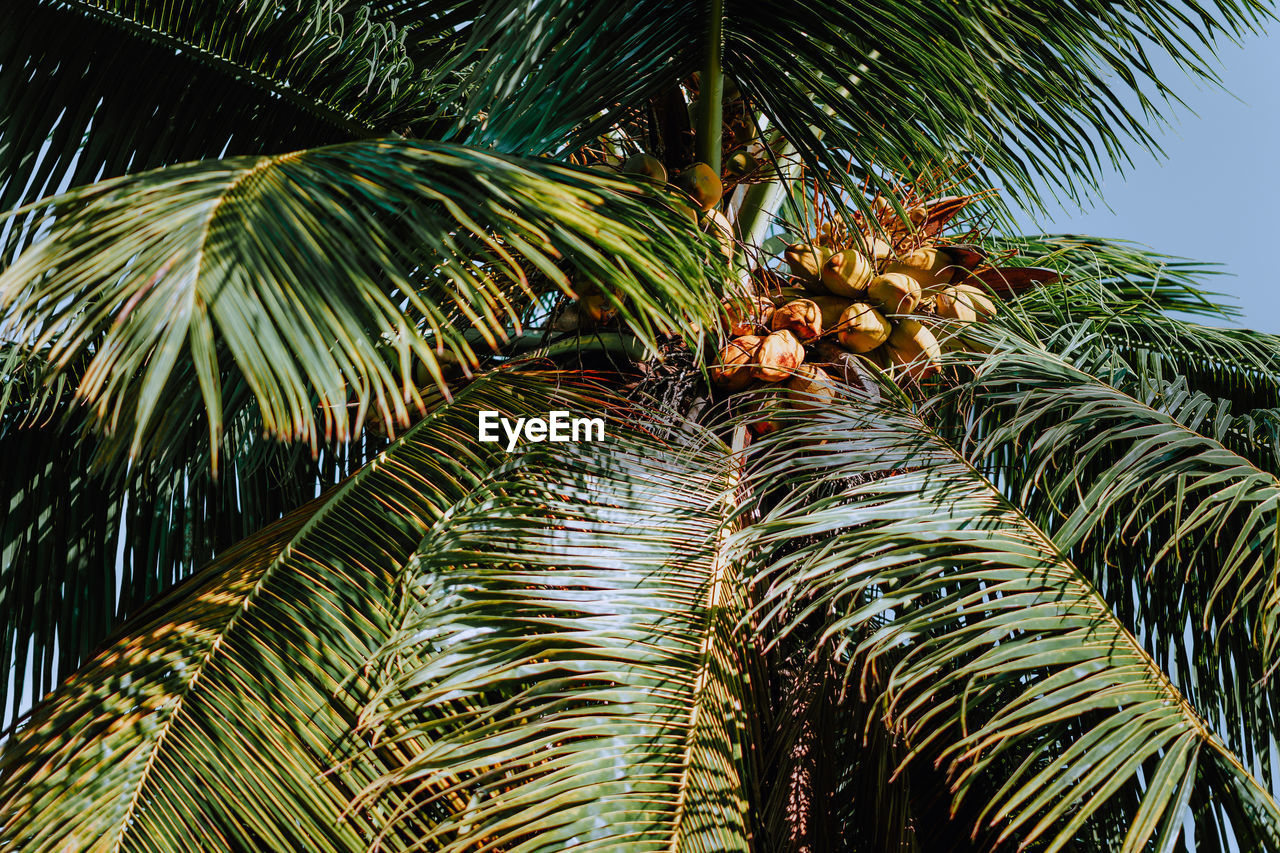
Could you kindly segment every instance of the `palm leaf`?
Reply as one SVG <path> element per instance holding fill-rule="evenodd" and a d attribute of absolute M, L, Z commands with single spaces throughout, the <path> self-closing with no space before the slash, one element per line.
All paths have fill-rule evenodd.
<path fill-rule="evenodd" d="M 1206 419 L 1206 399 L 1171 385 L 1149 389 L 1138 399 L 1056 358 L 1027 347 L 991 357 L 961 389 L 971 429 L 970 459 L 1006 486 L 1013 501 L 1052 534 L 1055 544 L 1075 559 L 1134 631 L 1141 630 L 1146 648 L 1259 774 L 1271 778 L 1269 755 L 1280 729 L 1280 713 L 1269 687 L 1280 624 L 1279 577 L 1274 550 L 1280 479 L 1225 446 L 1220 418 Z M 1130 574 L 1133 564 L 1144 567 L 1138 582 Z"/>
<path fill-rule="evenodd" d="M 358 815 L 341 819 L 351 797 L 370 782 L 376 769 L 360 762 L 329 773 L 345 746 L 369 686 L 360 669 L 393 629 L 397 574 L 435 519 L 476 485 L 480 475 L 502 457 L 496 445 L 475 442 L 478 410 L 493 410 L 515 417 L 562 406 L 579 408 L 586 404 L 573 392 L 555 396 L 557 377 L 489 375 L 468 386 L 452 404 L 441 404 L 408 434 L 338 487 L 234 548 L 134 617 L 100 653 L 39 706 L 28 724 L 12 738 L 0 763 L 0 824 L 4 849 L 223 850 L 228 849 L 362 851 L 375 828 Z"/>
<path fill-rule="evenodd" d="M 1241 847 L 1267 850 L 1279 842 L 1280 809 L 1187 702 L 1066 555 L 924 422 L 903 412 L 842 406 L 784 429 L 759 449 L 748 482 L 784 490 L 772 510 L 736 542 L 741 551 L 757 555 L 763 578 L 771 583 L 763 610 L 787 633 L 811 616 L 824 620 L 825 633 L 848 662 L 851 688 L 879 701 L 884 724 L 902 736 L 915 761 L 929 761 L 945 771 L 958 806 L 975 804 L 982 817 L 971 833 L 993 843 L 1061 849 L 1127 803 L 1126 834 L 1111 849 L 1140 850 L 1155 839 L 1166 850 L 1180 834 L 1189 797 L 1204 796 L 1228 803 Z M 820 453 L 796 453 L 820 437 L 826 441 Z"/>
<path fill-rule="evenodd" d="M 252 392 L 267 433 L 311 442 L 353 435 L 370 410 L 401 424 L 422 403 L 413 371 L 419 362 L 440 382 L 437 353 L 452 351 L 466 364 L 519 329 L 523 313 L 539 295 L 599 283 L 620 307 L 625 321 L 644 340 L 653 341 L 656 326 L 695 335 L 694 324 L 710 327 L 723 273 L 688 221 L 664 205 L 661 193 L 545 162 L 515 160 L 442 144 L 387 141 L 351 144 L 275 157 L 233 159 L 164 170 L 71 192 L 52 202 L 48 236 L 0 275 L 1 327 L 11 336 L 49 349 L 56 370 L 93 351 L 76 391 L 106 427 L 129 435 L 131 452 L 171 441 L 175 434 L 155 429 L 159 415 L 199 389 L 214 446 L 222 430 L 222 347 Z M 179 363 L 191 364 L 195 381 L 174 379 Z"/>
<path fill-rule="evenodd" d="M 747 850 L 748 780 L 744 771 L 743 597 L 740 581 L 725 557 L 722 531 L 736 516 L 736 465 L 720 442 L 696 433 L 685 447 L 667 444 L 621 424 L 611 425 L 606 454 L 587 444 L 565 451 L 526 452 L 503 468 L 427 536 L 404 578 L 410 594 L 396 635 L 377 659 L 385 681 L 366 713 L 365 728 L 390 769 L 361 799 L 372 814 L 388 815 L 385 829 L 410 842 L 382 840 L 386 849 L 429 850 L 655 850 L 710 851 Z"/>

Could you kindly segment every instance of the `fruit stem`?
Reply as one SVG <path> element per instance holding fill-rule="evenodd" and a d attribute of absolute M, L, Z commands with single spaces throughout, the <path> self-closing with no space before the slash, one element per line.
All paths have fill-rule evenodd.
<path fill-rule="evenodd" d="M 711 0 L 711 18 L 703 67 L 700 75 L 698 100 L 699 106 L 698 125 L 696 129 L 696 149 L 698 159 L 708 165 L 718 177 L 721 171 L 722 117 L 724 80 L 721 62 L 723 45 L 723 0 Z"/>

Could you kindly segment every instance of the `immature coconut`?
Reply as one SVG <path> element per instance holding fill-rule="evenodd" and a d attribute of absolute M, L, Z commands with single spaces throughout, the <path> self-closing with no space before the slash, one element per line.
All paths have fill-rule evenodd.
<path fill-rule="evenodd" d="M 718 175 L 707 164 L 698 162 L 678 174 L 672 183 L 691 197 L 704 211 L 708 211 L 718 204 L 723 194 L 723 186 Z"/>
<path fill-rule="evenodd" d="M 833 294 L 850 298 L 857 298 L 865 295 L 867 285 L 874 276 L 874 270 L 871 264 L 863 254 L 855 250 L 847 250 L 831 256 L 822 267 L 821 278 L 823 285 Z"/>
<path fill-rule="evenodd" d="M 996 314 L 996 306 L 990 295 L 979 287 L 967 284 L 958 284 L 953 287 L 962 297 L 967 299 L 977 315 L 981 318 L 990 318 Z"/>
<path fill-rule="evenodd" d="M 938 316 L 967 323 L 975 322 L 979 317 L 970 294 L 960 291 L 956 286 L 950 286 L 945 288 L 936 296 L 934 306 Z"/>
<path fill-rule="evenodd" d="M 885 267 L 885 272 L 905 274 L 915 279 L 923 289 L 935 288 L 947 284 L 952 280 L 956 268 L 951 257 L 944 251 L 931 248 L 922 248 L 907 253 L 896 259 L 890 258 Z"/>
<path fill-rule="evenodd" d="M 803 346 L 795 334 L 789 330 L 780 330 L 772 333 L 763 339 L 755 353 L 751 374 L 755 378 L 768 382 L 778 382 L 787 378 L 804 360 L 805 354 Z"/>
<path fill-rule="evenodd" d="M 892 325 L 882 314 L 869 304 L 856 302 L 845 309 L 841 317 L 837 335 L 841 345 L 856 353 L 866 353 L 883 344 L 889 337 Z"/>
<path fill-rule="evenodd" d="M 784 401 L 781 389 L 754 392 L 746 404 L 746 412 L 748 416 L 748 427 L 755 435 L 764 435 L 777 431 L 781 426 L 781 417 Z"/>
<path fill-rule="evenodd" d="M 807 341 L 822 335 L 823 327 L 821 309 L 812 299 L 795 299 L 776 309 L 772 315 L 771 326 L 773 330 L 791 330 L 801 341 Z"/>
<path fill-rule="evenodd" d="M 747 149 L 742 148 L 730 154 L 726 159 L 723 170 L 732 178 L 740 180 L 754 173 L 762 164 L 751 155 Z"/>
<path fill-rule="evenodd" d="M 618 307 L 607 298 L 605 294 L 595 287 L 584 289 L 579 300 L 580 308 L 594 325 L 603 325 L 612 321 L 618 313 Z"/>
<path fill-rule="evenodd" d="M 656 183 L 665 184 L 668 179 L 667 171 L 664 166 L 657 158 L 645 153 L 637 153 L 626 160 L 621 168 L 623 173 L 637 175 L 648 179 Z"/>
<path fill-rule="evenodd" d="M 841 316 L 848 307 L 853 304 L 853 300 L 844 297 L 822 294 L 809 297 L 819 308 L 821 315 L 822 329 L 824 333 L 828 333 L 836 329 L 841 324 Z"/>
<path fill-rule="evenodd" d="M 717 363 L 708 368 L 709 375 L 714 383 L 731 391 L 742 390 L 752 381 L 750 366 L 755 360 L 755 355 L 763 338 L 756 335 L 743 335 L 733 339 L 718 352 Z"/>
<path fill-rule="evenodd" d="M 728 322 L 728 332 L 734 336 L 754 334 L 760 326 L 768 328 L 775 309 L 771 300 L 762 296 L 751 296 L 725 300 L 722 304 L 722 312 Z"/>
<path fill-rule="evenodd" d="M 795 404 L 796 408 L 810 410 L 821 410 L 827 408 L 836 397 L 835 381 L 823 370 L 815 365 L 804 364 L 797 368 L 786 384 L 789 399 Z"/>
<path fill-rule="evenodd" d="M 909 318 L 902 320 L 895 325 L 886 343 L 886 349 L 893 364 L 905 368 L 908 374 L 916 379 L 922 379 L 938 371 L 941 352 L 939 344 L 932 332 L 918 321 Z"/>
<path fill-rule="evenodd" d="M 732 226 L 725 215 L 717 209 L 713 209 L 706 212 L 705 216 L 706 222 L 703 229 L 714 235 L 727 261 L 732 261 L 735 247 Z"/>
<path fill-rule="evenodd" d="M 818 244 L 802 243 L 796 243 L 787 247 L 784 252 L 784 258 L 792 274 L 808 283 L 817 283 L 820 279 L 821 272 L 824 264 L 831 255 L 830 250 Z"/>
<path fill-rule="evenodd" d="M 871 280 L 867 287 L 868 301 L 880 307 L 886 314 L 902 314 L 911 313 L 919 303 L 922 293 L 919 283 L 912 277 L 899 273 L 887 273 L 878 276 Z"/>

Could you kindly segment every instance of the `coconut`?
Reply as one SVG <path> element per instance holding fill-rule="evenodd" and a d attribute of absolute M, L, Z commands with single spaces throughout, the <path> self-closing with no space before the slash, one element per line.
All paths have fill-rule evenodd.
<path fill-rule="evenodd" d="M 897 259 L 889 259 L 884 272 L 904 274 L 914 278 L 923 289 L 937 288 L 950 282 L 955 271 L 955 266 L 952 259 L 946 252 L 932 248 L 922 248 L 905 254 Z"/>
<path fill-rule="evenodd" d="M 979 318 L 969 294 L 959 291 L 956 287 L 952 286 L 943 289 L 936 297 L 934 305 L 936 313 L 941 317 L 968 323 L 974 322 Z"/>
<path fill-rule="evenodd" d="M 827 248 L 817 244 L 803 243 L 789 245 L 784 252 L 784 258 L 793 275 L 808 283 L 815 283 L 819 281 L 823 266 L 832 254 Z"/>
<path fill-rule="evenodd" d="M 447 380 L 464 373 L 469 373 L 461 358 L 451 350 L 447 349 L 434 353 L 437 367 L 443 379 Z M 436 384 L 436 380 L 425 360 L 416 360 L 414 364 L 413 373 L 415 385 L 420 388 Z"/>
<path fill-rule="evenodd" d="M 805 354 L 803 346 L 795 334 L 789 330 L 780 330 L 772 333 L 761 341 L 754 358 L 755 363 L 751 369 L 752 376 L 767 382 L 776 382 L 784 380 L 797 367 L 804 361 Z"/>
<path fill-rule="evenodd" d="M 826 408 L 836 397 L 835 381 L 823 370 L 817 366 L 805 364 L 800 366 L 786 382 L 787 393 L 790 400 L 800 409 L 819 410 Z"/>
<path fill-rule="evenodd" d="M 553 322 L 553 329 L 558 332 L 570 333 L 588 327 L 591 323 L 578 303 L 572 303 L 565 307 Z"/>
<path fill-rule="evenodd" d="M 893 364 L 906 369 L 907 374 L 914 378 L 922 379 L 938 371 L 938 362 L 942 356 L 938 342 L 932 332 L 915 319 L 904 319 L 895 325 L 886 343 L 888 354 Z"/>
<path fill-rule="evenodd" d="M 759 161 L 749 153 L 745 147 L 731 153 L 726 159 L 724 166 L 725 173 L 736 180 L 740 180 L 754 173 L 761 165 Z"/>
<path fill-rule="evenodd" d="M 809 298 L 818 306 L 821 313 L 822 331 L 828 333 L 837 329 L 841 322 L 841 316 L 848 307 L 853 304 L 853 300 L 844 297 L 829 295 L 815 295 Z"/>
<path fill-rule="evenodd" d="M 612 321 L 618 313 L 618 307 L 613 303 L 597 288 L 584 289 L 579 302 L 580 308 L 594 325 L 603 325 Z"/>
<path fill-rule="evenodd" d="M 668 179 L 667 171 L 661 162 L 651 155 L 644 153 L 638 153 L 627 159 L 622 166 L 622 173 L 637 175 L 660 184 L 665 184 Z"/>
<path fill-rule="evenodd" d="M 856 302 L 845 309 L 841 316 L 838 334 L 839 343 L 854 353 L 863 353 L 871 351 L 885 342 L 890 335 L 890 323 L 882 314 L 869 304 Z"/>
<path fill-rule="evenodd" d="M 750 430 L 757 435 L 764 435 L 777 431 L 781 426 L 781 412 L 784 401 L 779 390 L 771 390 L 753 393 L 747 402 L 745 411 L 748 417 L 747 423 Z"/>
<path fill-rule="evenodd" d="M 729 334 L 736 336 L 753 334 L 761 326 L 768 327 L 775 309 L 773 303 L 767 298 L 759 295 L 726 300 L 722 304 L 722 314 L 727 318 Z"/>
<path fill-rule="evenodd" d="M 881 308 L 887 314 L 903 314 L 912 312 L 920 301 L 922 294 L 920 285 L 914 278 L 900 273 L 886 273 L 873 278 L 867 287 L 868 301 Z"/>
<path fill-rule="evenodd" d="M 704 229 L 715 236 L 727 261 L 732 261 L 735 248 L 735 244 L 732 227 L 726 216 L 720 210 L 712 209 L 705 213 L 706 222 Z"/>
<path fill-rule="evenodd" d="M 812 299 L 795 299 L 776 309 L 772 314 L 771 326 L 773 330 L 791 330 L 800 340 L 805 341 L 815 338 L 822 334 L 823 328 L 821 309 Z"/>
<path fill-rule="evenodd" d="M 743 335 L 733 339 L 719 351 L 716 364 L 708 368 L 711 379 L 718 385 L 732 391 L 740 390 L 750 384 L 752 377 L 750 368 L 762 338 L 755 335 Z"/>
<path fill-rule="evenodd" d="M 855 250 L 847 250 L 831 256 L 822 267 L 821 278 L 823 284 L 832 294 L 853 298 L 865 295 L 867 285 L 875 274 L 871 264 L 863 254 Z"/>
<path fill-rule="evenodd" d="M 698 162 L 683 171 L 674 179 L 673 184 L 691 197 L 703 211 L 707 211 L 718 205 L 723 193 L 723 187 L 719 177 L 707 164 Z"/>
<path fill-rule="evenodd" d="M 994 316 L 996 312 L 995 302 L 987 292 L 975 286 L 967 284 L 959 284 L 954 286 L 957 293 L 968 301 L 979 318 L 988 318 Z"/>

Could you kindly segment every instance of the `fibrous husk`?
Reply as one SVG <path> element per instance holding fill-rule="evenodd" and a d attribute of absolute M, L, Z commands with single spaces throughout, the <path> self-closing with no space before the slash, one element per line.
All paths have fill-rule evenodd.
<path fill-rule="evenodd" d="M 732 261 L 735 248 L 735 242 L 732 227 L 726 216 L 720 210 L 712 209 L 705 213 L 706 224 L 703 229 L 714 235 L 727 261 Z"/>
<path fill-rule="evenodd" d="M 672 183 L 692 198 L 704 212 L 718 205 L 723 193 L 723 186 L 719 177 L 707 164 L 698 162 L 678 174 Z"/>
<path fill-rule="evenodd" d="M 981 288 L 968 284 L 958 284 L 953 287 L 962 298 L 966 299 L 980 318 L 990 318 L 996 314 L 996 306 L 994 300 Z"/>
<path fill-rule="evenodd" d="M 709 373 L 712 380 L 716 384 L 731 391 L 741 390 L 751 383 L 752 377 L 750 366 L 756 359 L 756 353 L 763 339 L 756 335 L 742 335 L 731 340 L 719 351 L 716 364 L 709 367 Z"/>
<path fill-rule="evenodd" d="M 823 327 L 821 310 L 814 300 L 803 298 L 793 300 L 777 308 L 772 315 L 771 326 L 774 331 L 790 330 L 803 342 L 822 335 Z"/>
<path fill-rule="evenodd" d="M 751 296 L 725 300 L 722 304 L 722 313 L 726 319 L 729 334 L 737 336 L 754 334 L 761 327 L 768 328 L 775 309 L 771 300 L 761 296 Z"/>
<path fill-rule="evenodd" d="M 755 353 L 754 362 L 751 371 L 753 377 L 768 382 L 778 382 L 783 380 L 804 361 L 805 355 L 804 348 L 797 336 L 789 330 L 780 330 L 772 333 L 763 339 Z"/>
<path fill-rule="evenodd" d="M 788 396 L 798 409 L 813 410 L 821 410 L 827 408 L 836 396 L 836 388 L 833 380 L 822 368 L 808 364 L 799 366 L 786 383 Z"/>
<path fill-rule="evenodd" d="M 943 251 L 932 248 L 922 248 L 905 254 L 898 258 L 889 260 L 885 267 L 885 272 L 903 274 L 915 279 L 923 289 L 927 290 L 947 284 L 952 280 L 955 269 L 955 265 L 950 256 Z"/>
<path fill-rule="evenodd" d="M 802 243 L 789 245 L 784 252 L 784 258 L 792 274 L 809 285 L 819 283 L 823 266 L 831 255 L 830 250 L 818 244 Z"/>
<path fill-rule="evenodd" d="M 836 295 L 851 298 L 858 298 L 865 295 L 867 285 L 874 275 L 874 270 L 870 262 L 863 254 L 851 249 L 832 255 L 823 265 L 821 271 L 821 281 L 828 291 Z"/>
<path fill-rule="evenodd" d="M 872 306 L 866 303 L 854 302 L 842 314 L 837 335 L 841 345 L 856 353 L 866 353 L 880 346 L 890 337 L 891 325 L 887 319 Z"/>
<path fill-rule="evenodd" d="M 935 310 L 938 316 L 969 323 L 992 316 L 995 312 L 995 306 L 987 296 L 974 287 L 967 285 L 957 285 L 944 288 L 935 298 Z"/>
<path fill-rule="evenodd" d="M 915 279 L 901 273 L 885 273 L 872 279 L 867 288 L 868 301 L 882 309 L 886 314 L 904 314 L 913 312 L 922 297 L 921 287 Z"/>
<path fill-rule="evenodd" d="M 937 339 L 928 328 L 915 319 L 906 318 L 896 324 L 890 334 L 885 346 L 891 361 L 894 365 L 904 368 L 909 375 L 916 379 L 922 379 L 938 371 L 941 352 Z"/>
<path fill-rule="evenodd" d="M 626 160 L 622 167 L 622 173 L 630 174 L 645 178 L 655 183 L 664 184 L 668 181 L 667 171 L 661 162 L 655 157 L 646 153 L 637 153 Z"/>

